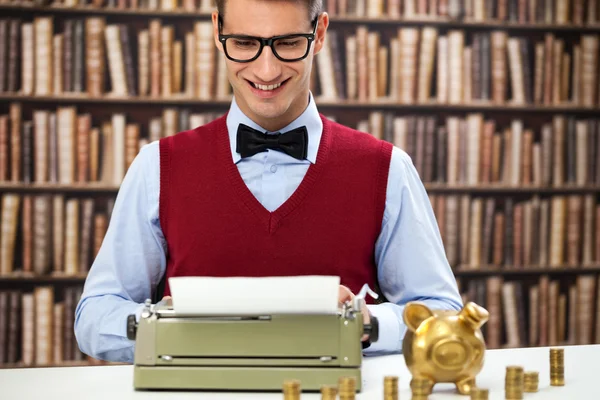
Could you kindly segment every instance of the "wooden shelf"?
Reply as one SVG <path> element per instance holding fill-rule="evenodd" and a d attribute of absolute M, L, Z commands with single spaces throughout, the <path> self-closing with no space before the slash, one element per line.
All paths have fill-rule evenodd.
<path fill-rule="evenodd" d="M 229 99 L 207 101 L 188 97 L 182 95 L 178 96 L 176 95 L 168 98 L 156 97 L 122 97 L 109 95 L 105 95 L 101 97 L 92 97 L 87 95 L 87 93 L 72 93 L 49 96 L 39 96 L 23 95 L 19 93 L 6 93 L 0 93 L 0 100 L 19 102 L 43 103 L 78 104 L 76 103 L 87 104 L 100 104 L 139 105 L 141 104 L 148 105 L 152 104 L 169 106 L 178 105 L 182 106 L 201 105 L 220 107 L 226 107 L 230 105 Z"/>
<path fill-rule="evenodd" d="M 41 192 L 48 193 L 85 193 L 96 194 L 101 193 L 112 194 L 116 194 L 119 189 L 118 186 L 102 184 L 103 183 L 91 182 L 68 185 L 63 184 L 41 183 L 24 183 L 4 182 L 0 182 L 0 191 L 5 192 L 9 191 L 37 193 Z"/>
<path fill-rule="evenodd" d="M 0 364 L 0 369 L 32 368 L 44 368 L 67 367 L 82 367 L 95 366 L 118 365 L 127 365 L 124 363 L 119 363 L 99 361 L 97 362 L 87 361 L 64 361 L 60 363 L 52 363 L 44 365 L 33 364 L 31 365 L 27 365 L 20 362 L 12 364 Z"/>
<path fill-rule="evenodd" d="M 141 17 L 151 17 L 158 18 L 163 17 L 167 18 L 172 17 L 194 19 L 211 19 L 211 14 L 206 12 L 178 10 L 169 11 L 165 10 L 155 10 L 139 8 L 137 9 L 124 9 L 113 7 L 104 7 L 82 6 L 68 7 L 60 5 L 39 6 L 33 5 L 0 4 L 0 10 L 21 11 L 30 11 L 38 13 L 55 14 L 78 15 L 98 16 L 101 15 L 112 16 Z"/>
<path fill-rule="evenodd" d="M 556 194 L 571 193 L 575 194 L 590 193 L 600 193 L 600 186 L 594 185 L 576 186 L 578 185 L 568 185 L 553 187 L 545 187 L 529 185 L 512 186 L 489 184 L 479 184 L 475 186 L 471 185 L 449 185 L 442 183 L 424 183 L 426 190 L 430 193 L 460 193 L 483 194 Z"/>
<path fill-rule="evenodd" d="M 534 113 L 549 114 L 562 113 L 569 114 L 598 115 L 600 111 L 599 107 L 585 107 L 568 104 L 547 106 L 541 105 L 523 105 L 507 104 L 499 105 L 487 102 L 467 104 L 440 104 L 436 103 L 404 104 L 386 99 L 382 99 L 372 102 L 365 102 L 341 100 L 335 101 L 323 100 L 315 98 L 318 107 L 326 109 L 347 109 L 394 110 L 406 112 L 438 112 L 442 111 L 457 112 L 477 112 Z M 204 106 L 212 108 L 220 108 L 224 111 L 230 106 L 230 99 L 214 100 L 201 100 L 183 96 L 174 96 L 169 98 L 151 97 L 119 97 L 107 95 L 102 97 L 90 97 L 85 94 L 74 94 L 51 96 L 27 96 L 17 93 L 1 93 L 0 101 L 43 104 L 47 103 L 58 104 L 101 104 L 130 105 L 134 106 L 145 105 L 170 106 Z"/>
<path fill-rule="evenodd" d="M 378 25 L 413 26 L 421 27 L 426 26 L 433 26 L 441 28 L 480 29 L 486 30 L 497 29 L 512 31 L 538 31 L 542 32 L 553 31 L 559 32 L 563 31 L 586 32 L 600 32 L 600 24 L 575 25 L 571 23 L 567 24 L 530 23 L 524 24 L 507 21 L 491 20 L 480 21 L 470 20 L 458 20 L 434 16 L 417 16 L 413 18 L 366 17 L 329 15 L 331 25 L 356 25 L 361 24 Z M 165 10 L 135 9 L 122 9 L 114 7 L 95 7 L 87 6 L 67 7 L 59 5 L 42 6 L 9 4 L 0 4 L 0 10 L 19 12 L 29 12 L 74 15 L 96 15 L 153 18 L 211 19 L 211 12 L 187 11 L 180 9 L 169 11 Z"/>
<path fill-rule="evenodd" d="M 600 186 L 594 185 L 587 185 L 583 186 L 573 185 L 566 185 L 558 187 L 542 187 L 530 185 L 512 186 L 490 184 L 468 185 L 449 185 L 442 183 L 424 183 L 426 190 L 430 193 L 459 193 L 482 194 L 560 194 L 569 193 L 573 194 L 594 193 L 600 193 Z M 73 185 L 45 183 L 26 183 L 0 182 L 0 192 L 7 192 L 11 191 L 25 193 L 66 193 L 97 194 L 101 193 L 108 194 L 115 194 L 120 190 L 118 186 L 110 185 L 94 182 L 71 184 Z"/>
<path fill-rule="evenodd" d="M 510 266 L 511 267 L 503 266 L 498 267 L 494 266 L 483 266 L 472 268 L 466 265 L 454 268 L 453 271 L 456 277 L 481 277 L 497 275 L 506 276 L 524 276 L 529 275 L 533 276 L 546 274 L 553 275 L 575 275 L 591 273 L 600 273 L 600 264 L 594 264 L 583 266 L 579 265 L 574 267 L 570 266 L 550 267 L 552 266 L 522 266 L 518 267 Z M 6 282 L 13 283 L 21 282 L 40 283 L 62 282 L 71 283 L 83 283 L 88 275 L 80 274 L 73 276 L 61 275 L 57 274 L 43 275 L 24 274 L 20 272 L 9 275 L 0 275 L 0 283 Z"/>
<path fill-rule="evenodd" d="M 443 28 L 472 29 L 490 30 L 495 29 L 510 31 L 537 31 L 546 32 L 551 31 L 600 32 L 600 24 L 583 25 L 565 24 L 530 23 L 524 24 L 507 21 L 491 20 L 482 21 L 468 20 L 455 20 L 447 18 L 437 17 L 426 17 L 420 16 L 413 18 L 389 18 L 385 17 L 377 18 L 370 18 L 350 16 L 330 16 L 330 20 L 332 24 L 339 24 L 343 23 L 377 25 L 391 24 L 401 26 L 414 26 L 418 27 L 431 26 Z"/>
<path fill-rule="evenodd" d="M 89 366 L 93 365 L 87 361 L 66 361 L 62 363 L 53 363 L 45 365 L 39 365 L 35 364 L 29 365 L 24 364 L 21 362 L 13 364 L 0 364 L 0 369 L 5 369 L 28 368 L 41 368 L 64 367 L 72 367 Z"/>
<path fill-rule="evenodd" d="M 80 283 L 84 282 L 87 276 L 86 274 L 70 275 L 59 274 L 37 275 L 32 273 L 26 274 L 20 272 L 9 275 L 0 275 L 0 282 L 20 282 L 43 283 L 56 283 L 61 282 L 70 283 Z"/>
<path fill-rule="evenodd" d="M 517 268 L 513 266 L 507 267 L 503 266 L 499 267 L 477 267 L 472 269 L 468 266 L 460 266 L 453 270 L 456 277 L 481 277 L 497 275 L 504 276 L 534 276 L 547 274 L 550 275 L 578 275 L 590 273 L 592 274 L 600 272 L 600 264 L 593 265 L 584 267 L 580 265 L 575 267 L 567 266 L 556 267 L 546 266 L 521 266 Z"/>

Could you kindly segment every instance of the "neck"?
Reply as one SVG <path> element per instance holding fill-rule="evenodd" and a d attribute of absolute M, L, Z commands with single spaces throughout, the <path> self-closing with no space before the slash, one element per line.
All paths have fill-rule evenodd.
<path fill-rule="evenodd" d="M 237 104 L 242 112 L 262 128 L 270 132 L 275 132 L 280 130 L 287 126 L 299 117 L 307 108 L 309 101 L 309 90 L 305 89 L 296 99 L 294 99 L 287 110 L 280 116 L 272 118 L 262 116 L 255 113 L 248 107 L 246 102 L 241 97 L 236 99 Z"/>

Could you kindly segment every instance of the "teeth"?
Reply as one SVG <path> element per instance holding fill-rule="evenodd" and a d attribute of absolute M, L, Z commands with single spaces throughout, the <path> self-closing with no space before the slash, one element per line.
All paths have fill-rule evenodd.
<path fill-rule="evenodd" d="M 262 90 L 273 90 L 281 86 L 281 83 L 276 84 L 272 85 L 262 85 L 254 83 L 254 86 L 259 89 Z"/>

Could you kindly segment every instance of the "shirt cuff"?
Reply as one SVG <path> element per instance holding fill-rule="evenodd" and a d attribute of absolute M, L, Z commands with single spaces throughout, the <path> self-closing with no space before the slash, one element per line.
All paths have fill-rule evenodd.
<path fill-rule="evenodd" d="M 398 352 L 401 348 L 401 327 L 396 313 L 389 307 L 384 304 L 379 304 L 375 305 L 369 305 L 367 306 L 372 316 L 376 317 L 378 319 L 379 329 L 379 334 L 376 342 L 372 342 L 370 346 L 362 351 L 366 353 L 377 352 Z"/>

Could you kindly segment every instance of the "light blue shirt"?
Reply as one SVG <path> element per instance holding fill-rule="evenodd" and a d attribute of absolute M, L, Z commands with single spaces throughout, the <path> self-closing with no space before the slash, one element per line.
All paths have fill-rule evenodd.
<path fill-rule="evenodd" d="M 129 168 L 118 192 L 106 236 L 89 272 L 82 296 L 77 306 L 74 330 L 81 351 L 93 357 L 110 361 L 133 362 L 135 342 L 126 338 L 126 322 L 128 315 L 135 314 L 139 317 L 144 301 L 150 298 L 165 271 L 168 256 L 166 242 L 159 223 L 159 182 L 160 170 L 158 141 L 143 147 Z M 427 194 L 410 157 L 401 149 L 394 147 L 391 158 L 384 215 L 380 234 L 374 246 L 380 289 L 390 302 L 369 306 L 370 312 L 378 318 L 380 326 L 379 340 L 365 350 L 365 354 L 376 354 L 400 352 L 406 328 L 402 316 L 404 305 L 410 301 L 422 301 L 432 308 L 449 309 L 460 309 L 462 303 L 453 274 L 447 260 L 436 220 Z M 301 182 L 310 164 L 315 163 L 323 126 L 311 94 L 307 107 L 301 116 L 282 131 L 305 125 L 308 131 L 309 142 L 306 160 L 299 161 L 281 152 L 271 150 L 242 159 L 235 150 L 237 125 L 242 123 L 262 131 L 266 131 L 244 115 L 233 99 L 227 119 L 232 158 L 248 188 L 267 210 L 273 211 L 289 198 Z"/>

